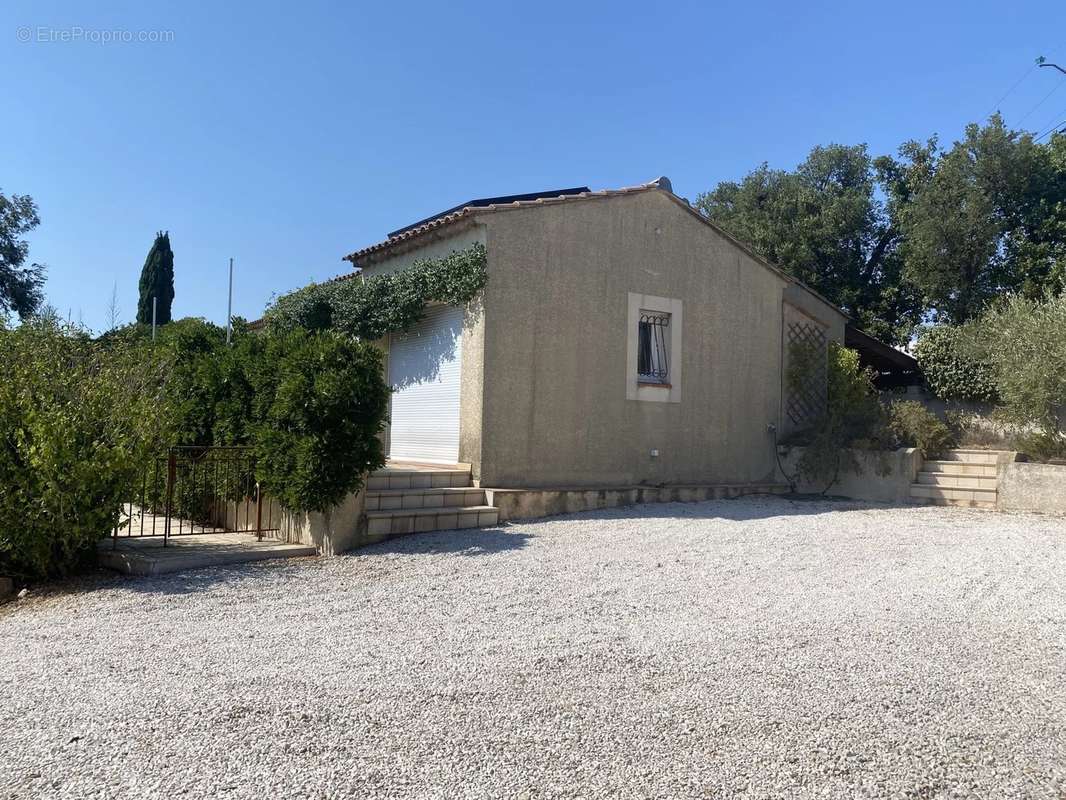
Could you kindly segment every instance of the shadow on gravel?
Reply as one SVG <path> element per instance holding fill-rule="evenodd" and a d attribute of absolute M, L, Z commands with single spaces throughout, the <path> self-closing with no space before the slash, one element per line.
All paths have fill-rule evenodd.
<path fill-rule="evenodd" d="M 130 576 L 101 568 L 65 578 L 39 583 L 29 587 L 30 591 L 26 601 L 16 601 L 0 605 L 0 613 L 14 611 L 20 608 L 30 608 L 37 603 L 60 597 L 114 590 L 139 594 L 168 595 L 181 595 L 202 592 L 220 584 L 232 586 L 247 580 L 262 580 L 267 569 L 293 566 L 293 561 L 307 563 L 308 559 L 266 561 L 243 564 L 224 565 L 157 576 Z"/>
<path fill-rule="evenodd" d="M 307 563 L 313 559 L 298 558 L 289 560 L 283 559 L 214 566 L 155 576 L 123 576 L 127 579 L 121 584 L 121 588 L 138 593 L 164 595 L 179 595 L 200 593 L 222 583 L 232 588 L 246 581 L 260 582 L 271 573 L 267 571 L 292 567 L 296 563 Z"/>
<path fill-rule="evenodd" d="M 479 556 L 524 548 L 532 536 L 507 527 L 475 528 L 404 535 L 352 551 L 351 555 L 364 555 L 374 553 L 432 554 L 451 553 L 469 556 Z"/>

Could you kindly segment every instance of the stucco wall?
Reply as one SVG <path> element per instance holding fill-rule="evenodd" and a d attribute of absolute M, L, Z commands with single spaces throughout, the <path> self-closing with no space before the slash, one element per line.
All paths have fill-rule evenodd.
<path fill-rule="evenodd" d="M 796 467 L 805 449 L 801 447 L 782 447 L 780 451 L 782 468 L 787 477 L 797 479 L 797 491 L 801 493 L 820 493 L 826 490 L 826 494 L 860 500 L 906 504 L 911 502 L 910 489 L 915 480 L 923 462 L 921 452 L 915 448 L 903 448 L 893 451 L 854 451 L 862 472 L 845 471 L 838 478 L 837 482 L 827 490 L 824 482 L 813 482 L 797 478 Z"/>
<path fill-rule="evenodd" d="M 322 555 L 334 555 L 356 548 L 369 541 L 362 518 L 365 504 L 365 492 L 361 490 L 350 494 L 339 504 L 326 512 L 292 512 L 284 510 L 274 498 L 265 498 L 260 522 L 269 532 L 265 536 L 287 542 L 314 545 Z M 216 512 L 215 523 L 229 530 L 246 531 L 255 530 L 256 520 L 254 501 L 224 503 Z"/>
<path fill-rule="evenodd" d="M 1043 513 L 1066 514 L 1066 466 L 1033 463 L 1029 462 L 1008 462 L 1000 464 L 998 479 L 998 490 L 997 507 L 1004 511 L 1033 511 Z"/>
<path fill-rule="evenodd" d="M 659 191 L 600 199 L 486 214 L 489 279 L 484 298 L 484 390 L 480 477 L 482 485 L 506 487 L 622 485 L 644 483 L 734 483 L 767 481 L 777 469 L 768 424 L 781 422 L 782 301 L 789 284 Z M 683 302 L 682 357 L 684 380 L 680 403 L 627 400 L 627 299 L 630 292 L 679 299 Z M 843 330 L 843 317 L 815 300 L 832 326 Z"/>

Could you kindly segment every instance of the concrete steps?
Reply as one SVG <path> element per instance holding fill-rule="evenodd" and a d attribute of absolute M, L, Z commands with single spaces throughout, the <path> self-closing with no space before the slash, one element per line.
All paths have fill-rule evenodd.
<path fill-rule="evenodd" d="M 366 489 L 371 492 L 386 490 L 442 488 L 451 487 L 469 487 L 471 482 L 469 467 L 420 468 L 416 469 L 386 467 L 373 473 L 369 476 Z"/>
<path fill-rule="evenodd" d="M 946 452 L 938 459 L 926 460 L 910 489 L 910 498 L 917 503 L 958 506 L 974 508 L 996 509 L 998 495 L 997 466 L 1000 454 L 996 451 L 958 449 Z"/>
<path fill-rule="evenodd" d="M 924 471 L 917 474 L 917 484 L 927 485 L 953 489 L 988 490 L 997 490 L 997 480 L 994 476 L 988 477 L 932 471 L 928 472 Z"/>
<path fill-rule="evenodd" d="M 371 512 L 395 510 L 402 510 L 486 505 L 485 490 L 469 487 L 443 487 L 432 489 L 405 489 L 368 492 L 366 499 L 366 511 Z"/>
<path fill-rule="evenodd" d="M 954 461 L 940 460 L 926 460 L 923 465 L 923 470 L 940 474 L 962 475 L 987 477 L 996 478 L 997 470 L 995 465 L 978 464 Z"/>
<path fill-rule="evenodd" d="M 371 536 L 405 534 L 409 533 L 494 526 L 498 523 L 498 509 L 492 506 L 483 505 L 470 507 L 446 508 L 430 508 L 371 512 L 367 512 L 368 532 Z"/>
<path fill-rule="evenodd" d="M 366 504 L 367 533 L 373 538 L 429 531 L 483 527 L 498 525 L 498 509 L 487 503 L 484 490 L 472 486 L 469 467 L 462 465 L 436 467 L 431 465 L 391 465 L 372 474 L 367 481 Z"/>

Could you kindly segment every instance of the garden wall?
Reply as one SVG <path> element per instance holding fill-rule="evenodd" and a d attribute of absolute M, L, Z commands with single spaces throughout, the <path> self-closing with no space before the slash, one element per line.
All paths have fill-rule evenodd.
<path fill-rule="evenodd" d="M 998 509 L 1004 511 L 1028 511 L 1044 513 L 1066 514 L 1066 465 L 1043 464 L 1027 462 L 1010 462 L 1000 465 L 998 479 Z"/>
<path fill-rule="evenodd" d="M 994 403 L 958 400 L 945 400 L 937 397 L 922 386 L 910 386 L 904 391 L 883 391 L 879 394 L 884 402 L 911 401 L 918 401 L 942 421 L 946 421 L 948 412 L 960 412 L 973 415 L 982 420 L 988 420 L 995 409 Z"/>
<path fill-rule="evenodd" d="M 334 555 L 354 549 L 371 541 L 366 535 L 363 514 L 365 503 L 365 495 L 363 490 L 348 495 L 344 501 L 326 512 L 291 512 L 284 510 L 273 498 L 265 498 L 262 513 L 262 527 L 278 528 L 278 532 L 271 532 L 266 535 L 286 542 L 313 545 L 324 555 Z M 217 517 L 216 523 L 230 530 L 246 531 L 256 529 L 255 503 L 228 502 Z"/>
<path fill-rule="evenodd" d="M 852 499 L 893 503 L 910 503 L 910 486 L 915 480 L 923 460 L 920 451 L 915 448 L 903 448 L 893 451 L 854 451 L 858 461 L 862 467 L 861 473 L 843 472 L 836 483 L 825 494 L 847 497 Z M 796 468 L 805 448 L 801 447 L 783 447 L 779 449 L 782 466 L 787 478 L 797 474 Z M 796 490 L 801 493 L 821 493 L 825 487 L 825 482 L 813 482 L 798 480 Z"/>

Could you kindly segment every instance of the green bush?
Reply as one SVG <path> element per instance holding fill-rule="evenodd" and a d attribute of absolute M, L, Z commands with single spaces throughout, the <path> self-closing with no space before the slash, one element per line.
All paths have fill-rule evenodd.
<path fill-rule="evenodd" d="M 377 348 L 331 331 L 248 332 L 245 325 L 236 326 L 231 345 L 226 344 L 225 329 L 202 320 L 184 319 L 162 328 L 155 343 L 138 331 L 136 338 L 148 359 L 153 351 L 162 354 L 174 368 L 166 392 L 172 445 L 252 445 L 257 455 L 256 480 L 289 511 L 323 511 L 361 487 L 362 474 L 385 463 L 380 437 L 387 411 L 389 390 L 384 378 L 381 354 Z M 197 518 L 204 499 L 191 494 L 174 500 L 179 511 Z"/>
<path fill-rule="evenodd" d="M 0 325 L 0 481 L 0 573 L 30 579 L 65 573 L 93 554 L 96 542 L 109 534 L 120 518 L 121 506 L 139 496 L 145 469 L 174 445 L 251 445 L 257 456 L 255 479 L 286 508 L 295 511 L 326 510 L 360 487 L 363 474 L 384 464 L 381 436 L 389 398 L 380 353 L 375 347 L 329 331 L 252 334 L 239 325 L 229 346 L 223 329 L 201 320 L 179 320 L 160 328 L 154 343 L 146 326 L 131 326 L 94 341 L 81 331 L 50 321 L 29 323 L 11 330 Z M 172 506 L 183 517 L 203 520 L 210 511 L 206 486 L 181 481 Z M 162 506 L 163 486 L 149 487 L 148 506 Z M 206 461 L 198 464 L 202 475 L 210 470 Z"/>
<path fill-rule="evenodd" d="M 1066 430 L 1066 293 L 1040 301 L 1013 296 L 993 306 L 976 321 L 964 329 L 964 341 L 976 357 L 990 363 L 999 391 L 1000 413 L 1008 421 L 1023 427 L 1037 427 L 1050 442 Z"/>
<path fill-rule="evenodd" d="M 986 359 L 977 357 L 972 348 L 967 347 L 965 335 L 960 328 L 944 325 L 925 329 L 915 344 L 915 356 L 929 388 L 938 398 L 985 402 L 995 402 L 997 398 L 996 377 L 991 363 Z"/>
<path fill-rule="evenodd" d="M 890 427 L 901 446 L 918 448 L 922 452 L 923 458 L 938 456 L 955 446 L 955 438 L 950 428 L 918 401 L 899 401 L 891 404 L 888 409 Z"/>
<path fill-rule="evenodd" d="M 165 393 L 169 365 L 163 356 L 146 359 L 130 342 L 97 343 L 77 329 L 44 319 L 11 329 L 0 327 L 0 455 L 0 573 L 27 579 L 64 574 L 93 554 L 96 542 L 111 531 L 119 519 L 121 504 L 131 498 L 127 488 L 139 480 L 143 463 L 169 438 Z"/>
<path fill-rule="evenodd" d="M 325 511 L 362 486 L 363 473 L 383 466 L 385 459 L 381 437 L 390 391 L 384 381 L 381 353 L 373 346 L 334 333 L 294 331 L 284 334 L 265 336 L 252 347 L 253 357 L 246 362 L 251 368 L 249 381 L 253 389 L 252 438 L 258 458 L 257 477 L 285 508 L 300 511 Z"/>
<path fill-rule="evenodd" d="M 1066 459 L 1066 437 L 1062 433 L 1043 431 L 1031 431 L 1018 434 L 1013 441 L 1013 448 L 1037 462 L 1043 462 Z"/>
<path fill-rule="evenodd" d="M 860 369 L 858 352 L 831 342 L 829 346 L 826 411 L 822 418 L 800 443 L 806 445 L 797 467 L 798 474 L 811 481 L 826 483 L 825 492 L 838 480 L 841 470 L 861 473 L 863 468 L 854 451 L 884 449 L 889 438 L 883 409 L 878 399 L 871 371 Z"/>
<path fill-rule="evenodd" d="M 172 445 L 225 445 L 248 444 L 249 436 L 246 425 L 251 413 L 250 399 L 251 389 L 246 380 L 244 363 L 250 357 L 249 346 L 255 338 L 248 335 L 246 323 L 238 318 L 233 323 L 233 346 L 226 346 L 226 329 L 200 318 L 183 318 L 159 327 L 155 342 L 151 337 L 151 326 L 133 324 L 104 335 L 100 340 L 109 344 L 119 342 L 136 345 L 146 361 L 164 357 L 171 366 L 166 388 Z"/>
<path fill-rule="evenodd" d="M 426 303 L 437 302 L 463 306 L 476 297 L 487 281 L 485 245 L 477 243 L 438 259 L 421 259 L 403 271 L 362 279 L 357 277 L 308 286 L 278 298 L 264 314 L 269 327 L 278 333 L 296 329 L 313 330 L 331 329 L 367 341 L 378 340 L 387 333 L 405 330 L 421 319 Z"/>

